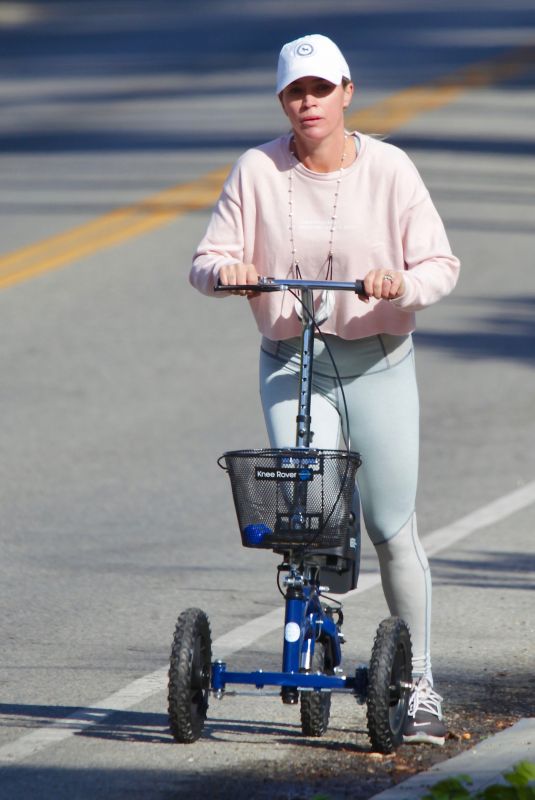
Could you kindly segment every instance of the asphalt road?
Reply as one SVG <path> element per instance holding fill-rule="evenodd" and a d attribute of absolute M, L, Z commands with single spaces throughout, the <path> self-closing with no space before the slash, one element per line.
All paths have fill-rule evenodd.
<path fill-rule="evenodd" d="M 144 798 L 215 797 L 220 777 L 232 769 L 238 799 L 243 770 L 310 757 L 299 736 L 298 717 L 273 697 L 250 694 L 212 704 L 206 738 L 190 748 L 175 746 L 167 730 L 164 685 L 155 678 L 153 693 L 140 690 L 122 712 L 109 715 L 105 702 L 133 682 L 166 666 L 176 614 L 194 604 L 208 611 L 215 640 L 276 608 L 275 557 L 240 548 L 227 480 L 215 461 L 224 450 L 266 444 L 257 396 L 256 364 L 258 339 L 245 301 L 235 298 L 217 303 L 195 294 L 186 281 L 192 252 L 204 229 L 210 210 L 201 208 L 111 247 L 95 242 L 94 252 L 0 289 L 1 509 L 0 798 Z M 523 65 L 512 74 L 466 87 L 448 102 L 410 117 L 389 136 L 415 159 L 443 217 L 464 272 L 454 295 L 420 315 L 416 340 L 422 411 L 422 445 L 418 516 L 424 537 L 535 481 L 534 272 L 535 99 L 533 54 L 521 49 L 535 42 L 535 12 L 528 2 L 411 0 L 281 2 L 123 2 L 1 3 L 0 7 L 0 253 L 13 253 L 111 212 L 230 163 L 244 149 L 286 129 L 272 89 L 277 52 L 284 41 L 314 30 L 334 37 L 347 55 L 358 88 L 353 110 L 367 109 L 402 91 L 480 62 L 497 62 L 516 48 Z M 533 667 L 533 497 L 438 552 L 433 559 L 435 580 L 434 667 L 439 686 L 483 704 L 489 679 L 500 697 L 500 680 L 527 686 Z M 346 664 L 367 660 L 376 625 L 387 612 L 378 585 L 348 599 Z M 367 751 L 363 711 L 347 698 L 336 698 L 332 730 L 323 747 L 349 742 L 357 757 Z M 249 647 L 236 653 L 235 666 L 278 666 L 281 635 L 259 625 Z M 375 557 L 366 546 L 362 572 L 373 576 Z M 96 725 L 85 711 L 89 706 L 103 710 Z M 518 713 L 533 715 L 533 692 Z"/>

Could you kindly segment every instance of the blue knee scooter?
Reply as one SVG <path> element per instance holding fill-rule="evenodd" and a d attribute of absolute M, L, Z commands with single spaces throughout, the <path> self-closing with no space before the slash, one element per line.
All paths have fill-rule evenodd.
<path fill-rule="evenodd" d="M 282 671 L 233 672 L 221 660 L 212 661 L 210 625 L 205 612 L 198 608 L 189 608 L 179 615 L 174 634 L 169 670 L 168 707 L 170 728 L 177 743 L 192 743 L 200 737 L 206 720 L 210 693 L 221 700 L 228 685 L 251 685 L 260 689 L 270 686 L 279 687 L 283 704 L 300 705 L 302 735 L 320 737 L 328 728 L 332 692 L 346 692 L 367 705 L 367 720 L 372 749 L 388 754 L 401 744 L 411 685 L 411 642 L 407 624 L 396 616 L 383 620 L 377 630 L 369 666 L 360 665 L 347 675 L 342 668 L 342 604 L 325 593 L 343 594 L 357 587 L 360 557 L 360 525 L 352 511 L 356 472 L 361 463 L 360 455 L 349 450 L 327 450 L 311 448 L 311 406 L 314 334 L 319 330 L 314 319 L 314 291 L 339 290 L 364 294 L 362 282 L 287 280 L 262 278 L 257 286 L 239 286 L 232 289 L 263 291 L 289 291 L 297 294 L 302 306 L 301 361 L 295 448 L 231 451 L 218 460 L 229 475 L 243 546 L 271 550 L 282 556 L 277 583 L 285 599 Z M 227 287 L 218 286 L 215 291 L 226 291 Z"/>

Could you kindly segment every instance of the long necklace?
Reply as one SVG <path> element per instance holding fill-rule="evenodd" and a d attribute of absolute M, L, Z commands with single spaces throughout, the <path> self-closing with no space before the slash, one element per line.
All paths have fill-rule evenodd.
<path fill-rule="evenodd" d="M 295 147 L 295 140 L 293 136 L 290 145 L 290 152 L 293 159 L 292 167 L 288 172 L 288 205 L 290 245 L 292 262 L 291 266 L 295 273 L 296 277 L 301 277 L 295 240 L 294 227 L 295 201 L 293 178 L 294 171 L 299 162 Z M 333 272 L 333 252 L 334 234 L 336 223 L 338 203 L 343 172 L 343 167 L 346 155 L 346 144 L 348 136 L 345 132 L 344 137 L 344 144 L 334 195 L 330 224 L 327 261 L 327 270 L 326 279 L 331 281 Z M 315 321 L 318 326 L 327 319 L 334 309 L 335 299 L 334 291 L 324 290 L 321 295 L 319 306 L 314 312 Z M 302 318 L 302 308 L 300 300 L 296 300 L 295 308 L 298 316 Z"/>
<path fill-rule="evenodd" d="M 290 152 L 293 159 L 292 167 L 288 172 L 288 206 L 290 243 L 292 266 L 297 273 L 299 269 L 294 229 L 295 199 L 293 178 L 295 167 L 300 163 L 297 157 L 295 146 L 295 140 L 293 136 L 290 145 Z M 344 145 L 337 179 L 335 189 L 330 224 L 327 259 L 327 279 L 332 278 L 334 234 L 336 223 L 338 203 L 343 172 L 343 167 L 346 156 L 346 144 L 348 135 L 344 133 Z"/>

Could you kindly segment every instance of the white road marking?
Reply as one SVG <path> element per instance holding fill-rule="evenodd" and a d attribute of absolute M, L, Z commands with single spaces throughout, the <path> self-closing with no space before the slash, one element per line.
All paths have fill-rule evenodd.
<path fill-rule="evenodd" d="M 102 721 L 114 713 L 134 707 L 154 694 L 167 690 L 167 667 L 163 667 L 130 683 L 118 691 L 96 703 L 80 709 L 68 716 L 24 735 L 12 742 L 0 747 L 0 763 L 6 764 L 21 761 L 52 745 L 60 742 Z M 535 502 L 535 481 L 496 500 L 449 525 L 435 531 L 422 539 L 427 554 L 431 556 L 449 547 L 474 532 L 502 520 Z M 222 659 L 252 643 L 283 625 L 284 609 L 280 607 L 225 634 L 213 642 L 213 651 L 215 656 Z M 380 583 L 379 572 L 365 573 L 360 578 L 358 588 L 344 595 L 345 599 L 373 588 Z"/>
<path fill-rule="evenodd" d="M 127 710 L 153 694 L 163 690 L 166 685 L 167 673 L 167 668 L 160 668 L 154 672 L 133 681 L 118 691 L 94 704 L 79 709 L 64 718 L 22 736 L 13 742 L 0 747 L 0 763 L 12 763 L 28 757 L 49 746 L 75 735 L 89 727 L 101 722 L 115 712 Z"/>

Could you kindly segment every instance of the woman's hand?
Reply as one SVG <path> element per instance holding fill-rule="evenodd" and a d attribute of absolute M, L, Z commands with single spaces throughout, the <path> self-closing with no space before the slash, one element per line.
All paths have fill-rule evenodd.
<path fill-rule="evenodd" d="M 255 297 L 260 293 L 253 290 L 232 290 L 232 285 L 241 285 L 248 284 L 257 285 L 259 276 L 253 264 L 235 263 L 233 264 L 224 266 L 220 268 L 218 277 L 221 285 L 229 287 L 229 292 L 240 296 Z"/>
<path fill-rule="evenodd" d="M 376 269 L 368 272 L 364 279 L 364 287 L 366 295 L 358 295 L 363 301 L 368 302 L 370 297 L 378 299 L 390 300 L 403 296 L 405 289 L 405 284 L 403 274 L 401 271 L 393 269 L 389 270 L 385 269 Z"/>

